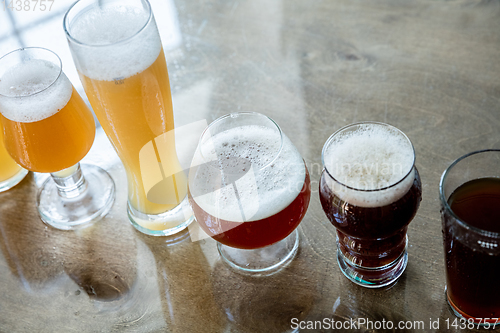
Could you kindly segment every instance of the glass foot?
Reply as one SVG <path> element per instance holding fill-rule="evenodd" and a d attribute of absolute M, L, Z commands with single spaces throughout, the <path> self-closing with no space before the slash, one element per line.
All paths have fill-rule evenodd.
<path fill-rule="evenodd" d="M 134 209 L 128 202 L 128 214 L 131 224 L 139 231 L 147 235 L 156 236 L 168 236 L 173 235 L 183 230 L 193 222 L 194 218 L 192 210 L 188 200 L 187 195 L 182 202 L 174 208 L 166 212 L 155 215 L 142 213 Z"/>
<path fill-rule="evenodd" d="M 2 182 L 0 182 L 0 192 L 6 191 L 21 182 L 28 173 L 28 170 L 22 169 L 21 169 L 16 175 Z"/>
<path fill-rule="evenodd" d="M 79 167 L 85 178 L 82 178 L 84 185 L 77 189 L 82 191 L 77 195 L 70 197 L 62 197 L 60 194 L 60 188 L 51 177 L 44 182 L 37 195 L 37 207 L 41 218 L 44 223 L 58 229 L 65 230 L 70 230 L 77 229 L 89 226 L 103 217 L 108 213 L 113 204 L 115 195 L 115 186 L 114 182 L 108 173 L 101 168 L 94 165 L 86 165 L 84 164 Z"/>
<path fill-rule="evenodd" d="M 253 274 L 257 273 L 272 274 L 284 267 L 294 258 L 297 252 L 299 243 L 299 235 L 297 229 L 288 236 L 282 240 L 274 244 L 261 248 L 248 250 L 235 248 L 224 245 L 220 243 L 217 243 L 218 250 L 223 260 L 233 268 L 242 272 Z"/>
<path fill-rule="evenodd" d="M 381 267 L 364 267 L 354 264 L 343 255 L 341 251 L 337 248 L 337 260 L 342 273 L 350 280 L 356 284 L 368 288 L 380 288 L 388 286 L 396 282 L 403 273 L 406 268 L 408 260 L 408 256 L 406 246 L 404 250 L 398 258 L 391 263 Z M 406 239 L 406 244 L 409 242 Z"/>

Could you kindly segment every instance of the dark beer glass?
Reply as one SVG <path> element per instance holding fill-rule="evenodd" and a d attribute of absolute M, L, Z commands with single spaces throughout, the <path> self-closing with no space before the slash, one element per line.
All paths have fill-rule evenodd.
<path fill-rule="evenodd" d="M 319 191 L 322 207 L 328 218 L 337 230 L 337 256 L 339 265 L 345 276 L 355 283 L 368 288 L 376 288 L 386 286 L 396 281 L 405 270 L 407 263 L 407 227 L 417 212 L 421 199 L 421 183 L 419 174 L 414 164 L 415 156 L 412 144 L 406 135 L 395 127 L 382 123 L 367 122 L 349 125 L 337 131 L 328 139 L 323 148 L 322 159 L 324 168 L 320 181 Z"/>
<path fill-rule="evenodd" d="M 280 267 L 294 257 L 298 247 L 298 234 L 296 229 L 304 216 L 308 207 L 310 196 L 310 179 L 305 163 L 296 148 L 273 120 L 261 114 L 249 112 L 241 112 L 224 116 L 211 123 L 201 136 L 189 175 L 188 195 L 197 221 L 206 234 L 218 242 L 218 249 L 222 258 L 234 268 L 253 273 L 269 272 Z"/>
<path fill-rule="evenodd" d="M 488 328 L 500 324 L 500 287 L 498 275 L 500 264 L 500 150 L 484 150 L 471 153 L 460 158 L 451 164 L 442 175 L 439 190 L 440 197 L 447 282 L 446 290 L 447 300 L 453 313 L 459 317 Z"/>

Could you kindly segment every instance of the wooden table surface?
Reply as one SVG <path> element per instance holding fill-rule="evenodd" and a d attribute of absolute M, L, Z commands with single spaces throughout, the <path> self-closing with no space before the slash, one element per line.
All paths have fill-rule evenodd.
<path fill-rule="evenodd" d="M 117 200 L 108 216 L 91 227 L 77 232 L 60 231 L 43 225 L 34 206 L 36 191 L 44 176 L 31 174 L 15 188 L 0 194 L 0 332 L 292 332 L 294 319 L 308 321 L 331 319 L 338 321 L 363 318 L 367 320 L 410 323 L 405 331 L 447 331 L 446 323 L 455 320 L 445 300 L 445 273 L 437 184 L 444 169 L 459 156 L 475 150 L 500 147 L 500 2 L 496 0 L 471 1 L 341 0 L 331 1 L 187 0 L 173 3 L 181 39 L 179 45 L 166 51 L 172 89 L 176 123 L 180 125 L 204 119 L 210 122 L 223 114 L 243 110 L 261 112 L 273 118 L 296 145 L 309 167 L 313 188 L 309 211 L 300 226 L 300 249 L 294 261 L 282 271 L 272 276 L 256 278 L 234 273 L 218 256 L 213 239 L 193 242 L 186 231 L 172 238 L 144 236 L 132 227 L 126 215 L 126 182 L 124 169 L 100 129 L 92 150 L 83 161 L 100 165 L 109 171 L 117 185 Z M 409 264 L 401 279 L 391 288 L 371 290 L 354 285 L 343 276 L 336 262 L 335 230 L 322 211 L 317 188 L 321 170 L 321 149 L 327 138 L 343 125 L 366 120 L 386 122 L 403 130 L 414 143 L 423 186 L 423 199 L 418 213 L 409 226 Z M 154 12 L 161 27 L 167 13 Z M 424 321 L 424 330 L 409 328 L 417 321 Z M 373 332 L 365 326 L 344 331 Z"/>

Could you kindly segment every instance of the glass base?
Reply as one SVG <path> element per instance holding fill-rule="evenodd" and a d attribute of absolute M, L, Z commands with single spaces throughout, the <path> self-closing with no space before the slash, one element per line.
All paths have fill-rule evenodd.
<path fill-rule="evenodd" d="M 142 213 L 133 208 L 129 201 L 128 206 L 128 214 L 131 224 L 139 231 L 147 235 L 158 236 L 169 236 L 177 233 L 185 229 L 188 225 L 192 223 L 194 219 L 193 213 L 187 197 L 187 195 L 182 202 L 174 208 L 166 212 L 155 215 Z"/>
<path fill-rule="evenodd" d="M 86 165 L 84 164 L 80 166 L 87 185 L 87 189 L 77 196 L 72 198 L 63 198 L 59 193 L 57 185 L 52 178 L 48 178 L 43 184 L 38 193 L 37 198 L 37 207 L 41 218 L 44 223 L 58 229 L 65 230 L 72 230 L 87 227 L 100 219 L 106 215 L 112 207 L 115 196 L 115 186 L 114 182 L 108 173 L 101 168 L 94 165 Z"/>
<path fill-rule="evenodd" d="M 296 228 L 289 236 L 278 242 L 262 248 L 248 250 L 235 248 L 224 245 L 220 243 L 217 243 L 218 250 L 223 260 L 233 268 L 241 272 L 253 274 L 273 274 L 290 263 L 297 253 L 299 242 L 299 235 Z"/>
<path fill-rule="evenodd" d="M 408 239 L 406 239 L 406 245 L 404 250 L 398 258 L 391 263 L 381 267 L 364 267 L 354 264 L 344 256 L 339 249 L 339 245 L 337 243 L 337 260 L 342 273 L 350 280 L 356 284 L 368 288 L 380 288 L 388 286 L 396 282 L 398 278 L 402 275 L 407 265 L 408 259 L 407 249 Z"/>
<path fill-rule="evenodd" d="M 450 298 L 447 292 L 447 287 L 445 287 L 445 293 L 448 305 L 452 313 L 457 317 L 461 319 L 465 319 L 465 320 L 474 322 L 474 325 L 483 327 L 487 328 L 500 327 L 500 320 L 496 318 L 477 318 L 469 315 L 460 310 L 453 302 Z"/>
<path fill-rule="evenodd" d="M 2 182 L 0 182 L 0 192 L 6 191 L 21 182 L 28 173 L 28 170 L 22 169 L 16 174 L 16 175 Z"/>

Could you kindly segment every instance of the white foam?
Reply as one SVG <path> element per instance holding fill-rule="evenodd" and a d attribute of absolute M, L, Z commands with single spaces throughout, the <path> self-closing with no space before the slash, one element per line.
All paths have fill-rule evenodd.
<path fill-rule="evenodd" d="M 59 77 L 60 68 L 49 61 L 38 59 L 34 59 L 16 65 L 8 69 L 3 75 L 0 80 L 0 101 L 0 111 L 6 118 L 12 121 L 28 123 L 42 120 L 55 114 L 67 104 L 71 97 L 73 88 L 71 83 L 62 71 Z"/>
<path fill-rule="evenodd" d="M 72 44 L 72 50 L 77 68 L 82 74 L 92 79 L 109 81 L 126 78 L 141 72 L 150 66 L 159 56 L 161 49 L 161 43 L 154 19 L 144 30 L 137 34 L 148 22 L 149 14 L 141 9 L 128 6 L 106 5 L 100 7 L 96 6 L 81 14 L 70 24 L 69 31 L 74 39 L 86 45 Z"/>
<path fill-rule="evenodd" d="M 369 207 L 375 207 L 387 205 L 401 198 L 410 188 L 414 180 L 415 175 L 413 170 L 414 154 L 412 145 L 404 135 L 394 128 L 376 124 L 362 124 L 354 131 L 341 133 L 334 137 L 325 150 L 324 157 L 325 168 L 338 182 L 358 190 L 354 190 L 342 185 L 327 177 L 328 185 L 342 199 L 356 206 Z M 374 192 L 358 191 L 361 190 L 375 190 L 390 187 L 390 188 Z M 411 174 L 405 177 L 412 170 Z"/>
<path fill-rule="evenodd" d="M 305 176 L 305 165 L 299 153 L 287 137 L 283 133 L 283 145 L 281 153 L 275 158 L 280 148 L 281 142 L 279 134 L 271 129 L 260 126 L 253 125 L 234 128 L 216 135 L 201 145 L 201 151 L 204 157 L 203 161 L 210 160 L 215 161 L 219 167 L 207 166 L 202 164 L 190 174 L 190 192 L 198 206 L 208 213 L 224 220 L 237 222 L 254 221 L 269 217 L 279 212 L 288 206 L 299 194 L 304 184 Z M 244 176 L 231 183 L 231 174 L 246 173 Z M 251 163 L 245 165 L 237 162 L 234 158 L 240 158 Z M 196 156 L 193 164 L 201 164 L 196 162 Z M 219 169 L 224 170 L 221 176 Z"/>

